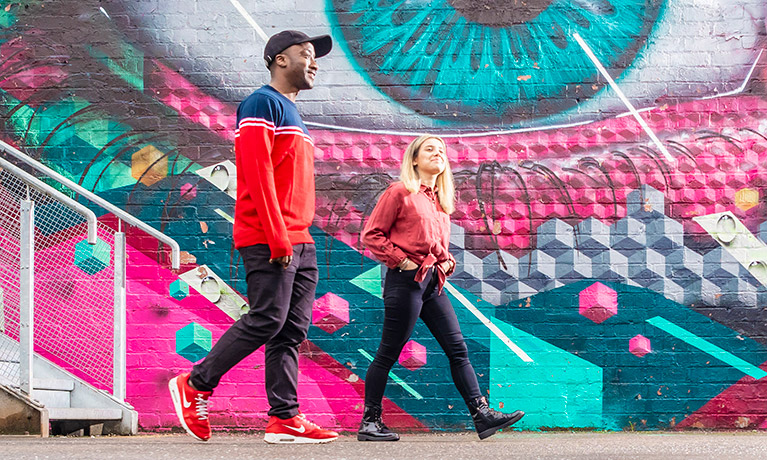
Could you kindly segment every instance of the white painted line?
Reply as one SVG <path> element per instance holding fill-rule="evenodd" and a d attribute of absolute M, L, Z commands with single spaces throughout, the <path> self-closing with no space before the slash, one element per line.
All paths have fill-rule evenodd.
<path fill-rule="evenodd" d="M 708 100 L 738 94 L 744 91 L 755 70 L 756 67 L 765 49 L 761 49 L 744 80 L 740 86 L 734 90 L 727 92 L 701 98 L 701 100 Z"/>
<path fill-rule="evenodd" d="M 637 111 L 600 62 L 591 49 L 577 32 L 572 35 L 599 71 L 608 82 L 610 86 L 615 92 L 637 121 L 652 140 L 656 147 L 661 151 L 668 161 L 673 163 L 674 159 L 666 147 L 664 146 Z"/>
<path fill-rule="evenodd" d="M 266 43 L 269 37 L 266 34 L 262 29 L 255 21 L 252 16 L 248 13 L 238 0 L 230 0 L 230 2 L 237 10 L 243 17 L 254 29 L 261 39 Z"/>
<path fill-rule="evenodd" d="M 513 342 L 494 324 L 483 314 L 467 299 L 450 283 L 446 281 L 445 288 L 476 317 L 513 352 L 522 360 L 529 363 L 534 361 L 522 349 Z"/>
<path fill-rule="evenodd" d="M 551 130 L 563 129 L 580 126 L 592 123 L 597 120 L 585 120 L 587 121 L 576 122 L 567 124 L 553 125 L 538 127 L 515 128 L 511 129 L 482 132 L 475 132 L 452 134 L 438 134 L 443 138 L 465 138 L 491 136 L 532 132 Z M 428 134 L 423 132 L 409 131 L 374 130 L 348 127 L 312 122 L 303 122 L 308 126 L 316 128 L 342 131 L 347 132 L 355 132 L 369 134 L 373 134 L 417 137 L 423 134 Z"/>

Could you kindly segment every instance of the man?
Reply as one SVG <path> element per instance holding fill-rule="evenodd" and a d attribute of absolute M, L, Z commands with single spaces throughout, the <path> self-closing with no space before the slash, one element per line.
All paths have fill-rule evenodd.
<path fill-rule="evenodd" d="M 315 58 L 329 54 L 333 42 L 328 35 L 312 37 L 297 31 L 283 31 L 271 37 L 264 50 L 264 58 L 271 75 L 270 83 L 254 92 L 238 106 L 235 145 L 238 184 L 233 235 L 235 245 L 244 261 L 250 310 L 225 332 L 204 360 L 195 366 L 190 373 L 179 375 L 169 382 L 170 392 L 179 420 L 189 434 L 200 440 L 209 440 L 211 432 L 208 417 L 208 399 L 224 374 L 259 347 L 265 344 L 265 379 L 270 418 L 264 440 L 269 443 L 323 443 L 335 440 L 339 434 L 321 428 L 305 419 L 298 409 L 297 395 L 298 347 L 307 335 L 318 276 L 314 242 L 308 230 L 313 220 L 315 203 L 313 143 L 294 103 L 299 91 L 312 89 L 318 68 Z"/>

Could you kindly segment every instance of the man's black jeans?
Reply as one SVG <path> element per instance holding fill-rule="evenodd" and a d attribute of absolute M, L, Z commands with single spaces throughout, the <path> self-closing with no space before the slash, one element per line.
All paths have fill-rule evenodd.
<path fill-rule="evenodd" d="M 238 363 L 260 347 L 265 344 L 265 377 L 267 397 L 271 408 L 268 414 L 285 419 L 298 415 L 297 387 L 298 363 L 298 346 L 306 339 L 318 277 L 315 244 L 299 244 L 293 246 L 293 260 L 286 270 L 279 264 L 269 264 L 270 250 L 266 243 L 239 248 L 246 269 L 247 291 L 250 310 L 231 326 L 221 337 L 203 361 L 193 368 L 190 379 L 195 388 L 202 391 L 211 391 L 218 385 L 222 376 Z"/>

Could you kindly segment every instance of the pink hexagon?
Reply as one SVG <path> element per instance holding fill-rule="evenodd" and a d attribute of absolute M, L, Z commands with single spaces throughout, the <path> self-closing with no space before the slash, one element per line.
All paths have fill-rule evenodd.
<path fill-rule="evenodd" d="M 414 371 L 426 364 L 427 358 L 426 347 L 413 340 L 409 340 L 404 346 L 399 358 L 399 363 L 404 367 L 412 371 Z"/>
<path fill-rule="evenodd" d="M 651 343 L 649 339 L 641 335 L 637 335 L 630 340 L 629 347 L 629 351 L 633 354 L 640 358 L 644 356 L 652 351 L 651 347 Z"/>
<path fill-rule="evenodd" d="M 314 325 L 328 333 L 332 334 L 349 323 L 349 303 L 342 298 L 332 293 L 328 293 L 314 301 L 312 321 Z"/>
<path fill-rule="evenodd" d="M 617 314 L 617 294 L 614 290 L 599 282 L 596 282 L 580 292 L 579 297 L 579 313 L 598 324 Z"/>

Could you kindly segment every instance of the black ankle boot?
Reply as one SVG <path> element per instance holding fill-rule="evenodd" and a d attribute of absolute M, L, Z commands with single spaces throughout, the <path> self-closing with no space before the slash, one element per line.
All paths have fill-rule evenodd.
<path fill-rule="evenodd" d="M 357 436 L 358 441 L 395 441 L 399 440 L 399 435 L 388 429 L 382 420 L 382 406 L 365 406 L 363 417 Z"/>
<path fill-rule="evenodd" d="M 480 439 L 484 439 L 493 435 L 499 430 L 507 427 L 517 422 L 524 416 L 524 412 L 518 410 L 508 414 L 496 411 L 490 408 L 485 397 L 481 396 L 470 400 L 467 404 Z"/>

